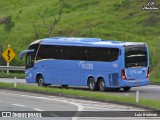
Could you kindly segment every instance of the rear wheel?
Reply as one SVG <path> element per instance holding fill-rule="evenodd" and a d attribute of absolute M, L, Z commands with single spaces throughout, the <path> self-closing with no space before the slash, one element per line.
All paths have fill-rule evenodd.
<path fill-rule="evenodd" d="M 105 84 L 104 79 L 100 79 L 98 83 L 98 87 L 99 91 L 105 91 Z"/>
<path fill-rule="evenodd" d="M 118 91 L 122 88 L 114 88 L 116 89 L 112 89 L 115 91 Z"/>
<path fill-rule="evenodd" d="M 132 88 L 130 87 L 124 87 L 123 90 L 127 92 L 128 91 Z"/>
<path fill-rule="evenodd" d="M 62 88 L 68 88 L 68 85 L 62 85 Z"/>
<path fill-rule="evenodd" d="M 94 78 L 89 78 L 88 82 L 88 86 L 91 91 L 93 91 L 97 89 L 97 86 Z"/>
<path fill-rule="evenodd" d="M 42 75 L 39 75 L 37 80 L 38 86 L 48 86 L 44 83 L 44 79 Z"/>

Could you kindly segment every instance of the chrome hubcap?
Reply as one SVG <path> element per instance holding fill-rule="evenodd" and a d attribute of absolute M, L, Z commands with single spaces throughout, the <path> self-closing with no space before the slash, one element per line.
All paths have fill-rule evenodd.
<path fill-rule="evenodd" d="M 90 88 L 93 89 L 94 87 L 94 82 L 92 80 L 90 83 Z"/>
<path fill-rule="evenodd" d="M 100 82 L 100 90 L 104 90 L 104 82 Z"/>

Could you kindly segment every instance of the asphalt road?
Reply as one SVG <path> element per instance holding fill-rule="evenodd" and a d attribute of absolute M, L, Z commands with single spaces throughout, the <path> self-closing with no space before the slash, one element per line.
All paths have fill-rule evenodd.
<path fill-rule="evenodd" d="M 36 119 L 41 120 L 45 119 L 60 120 L 64 120 L 62 119 L 69 120 L 103 120 L 107 119 L 111 120 L 115 120 L 136 119 L 141 119 L 138 117 L 131 117 L 133 118 L 127 117 L 103 117 L 103 118 L 97 113 L 93 113 L 95 114 L 91 113 L 95 111 L 102 111 L 101 115 L 104 111 L 112 112 L 111 111 L 121 111 L 137 111 L 137 113 L 142 112 L 146 112 L 146 110 L 141 108 L 137 108 L 132 106 L 128 106 L 110 103 L 99 102 L 87 100 L 83 100 L 70 98 L 64 97 L 51 96 L 42 94 L 31 93 L 14 91 L 4 90 L 0 89 L 0 111 L 15 111 L 24 112 L 28 111 L 41 112 L 45 112 L 45 114 L 50 116 L 52 117 L 47 117 L 43 118 L 43 117 L 36 118 Z M 79 111 L 85 111 L 85 113 L 83 113 L 84 116 L 87 114 L 92 114 L 90 117 L 78 117 L 82 115 L 82 113 L 80 112 L 76 112 Z M 17 120 L 22 118 L 16 117 L 12 119 L 15 120 L 13 119 Z M 68 118 L 69 111 L 72 111 L 70 116 Z M 56 111 L 65 111 L 68 113 L 58 112 Z M 35 119 L 35 118 L 29 118 L 29 120 Z M 91 117 L 92 115 L 97 117 Z M 68 117 L 63 117 L 66 115 Z M 92 111 L 92 112 L 87 112 L 88 111 Z M 3 120 L 3 118 L 0 118 L 1 119 Z"/>
<path fill-rule="evenodd" d="M 123 90 L 113 91 L 106 91 L 107 94 L 114 94 L 128 96 L 136 96 L 136 91 L 139 90 L 139 96 L 142 98 L 152 99 L 156 100 L 160 100 L 160 85 L 149 85 L 147 86 L 136 87 L 130 88 L 132 89 L 128 92 L 124 92 Z M 15 81 L 18 83 L 16 84 L 20 84 L 33 85 L 37 86 L 37 84 L 33 83 L 26 83 L 25 79 L 18 79 L 14 80 L 16 79 L 1 78 L 0 77 L 0 82 L 4 82 L 13 83 Z M 87 90 L 87 88 L 85 87 L 79 87 L 79 89 L 82 89 Z M 73 88 L 75 88 L 74 86 Z"/>
<path fill-rule="evenodd" d="M 136 91 L 139 91 L 139 96 L 142 98 L 152 99 L 156 100 L 160 100 L 160 86 L 158 85 L 150 85 L 146 86 L 136 87 L 130 88 L 132 89 L 128 92 L 124 92 L 123 90 L 116 91 L 114 92 L 110 92 L 108 93 L 120 95 L 131 96 L 136 96 Z"/>

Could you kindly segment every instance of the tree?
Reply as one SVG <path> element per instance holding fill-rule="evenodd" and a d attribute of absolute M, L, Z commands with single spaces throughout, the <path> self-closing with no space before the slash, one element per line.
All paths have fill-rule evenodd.
<path fill-rule="evenodd" d="M 48 32 L 48 37 L 51 37 L 52 32 L 56 24 L 60 21 L 64 7 L 65 5 L 64 0 L 62 0 L 62 3 L 61 8 L 58 13 L 58 17 L 57 18 L 55 14 L 53 14 L 53 20 L 51 24 L 49 25 L 48 26 L 45 20 L 45 17 L 44 16 L 46 12 L 47 14 L 47 8 L 44 13 L 44 14 L 38 13 L 38 14 L 42 20 L 44 25 Z"/>
<path fill-rule="evenodd" d="M 0 18 L 0 24 L 4 24 L 4 30 L 8 32 L 12 31 L 11 30 L 14 26 L 14 22 L 12 20 L 12 16 L 11 15 L 7 15 L 5 11 L 6 16 L 4 18 Z"/>
<path fill-rule="evenodd" d="M 5 27 L 4 25 L 5 31 L 11 31 L 12 27 L 14 27 L 14 22 L 12 20 L 12 16 L 8 16 L 4 18 L 5 22 L 4 21 Z"/>

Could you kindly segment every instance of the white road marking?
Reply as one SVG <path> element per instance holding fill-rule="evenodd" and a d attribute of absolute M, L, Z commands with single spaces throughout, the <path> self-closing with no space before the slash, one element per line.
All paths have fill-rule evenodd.
<path fill-rule="evenodd" d="M 26 107 L 26 106 L 18 104 L 12 104 L 12 105 L 20 107 Z"/>
<path fill-rule="evenodd" d="M 33 108 L 34 110 L 39 111 L 44 111 L 44 110 L 37 108 Z M 57 115 L 55 115 L 57 114 L 52 114 L 52 116 L 57 117 L 61 117 Z"/>
<path fill-rule="evenodd" d="M 33 108 L 34 110 L 39 111 L 44 111 L 44 110 L 37 108 Z"/>
<path fill-rule="evenodd" d="M 12 93 L 4 92 L 0 92 L 0 93 L 5 94 L 16 96 L 18 96 L 36 99 L 46 100 L 57 101 L 64 102 L 70 104 L 72 104 L 78 106 L 78 111 L 98 111 L 96 110 L 101 111 L 147 111 L 144 109 L 133 107 L 128 106 L 130 107 L 128 107 L 123 105 L 119 105 L 110 103 L 106 103 L 87 100 L 87 101 L 79 99 L 68 98 L 55 96 L 40 97 L 32 95 L 24 95 L 23 93 L 21 94 Z M 91 120 L 95 119 L 96 120 L 97 118 L 101 120 L 106 119 L 104 116 L 104 118 L 102 117 L 98 118 L 100 117 L 78 117 L 82 114 L 79 112 L 77 112 L 74 116 L 73 118 L 72 116 L 72 120 L 84 120 L 86 119 Z M 39 109 L 39 111 L 42 109 L 37 108 L 33 108 L 38 111 Z M 115 116 L 113 119 L 117 119 L 119 120 L 119 118 L 115 118 Z M 54 115 L 58 117 L 60 116 Z M 111 119 L 113 118 L 109 118 L 109 119 L 113 120 Z M 123 119 L 126 117 L 121 118 Z M 130 118 L 133 119 L 133 118 L 134 117 Z M 137 119 L 136 117 L 135 119 Z"/>
<path fill-rule="evenodd" d="M 30 98 L 39 99 L 47 100 L 56 101 L 64 102 L 65 103 L 74 105 L 78 107 L 78 109 L 75 115 L 72 117 L 72 120 L 78 120 L 78 119 L 81 114 L 82 113 L 78 112 L 79 111 L 83 111 L 83 106 L 77 103 L 71 102 L 66 101 L 68 100 L 60 100 L 49 98 L 44 97 L 40 97 L 28 95 L 17 94 L 5 92 L 0 92 L 6 94 L 12 95 L 16 96 L 14 95 L 19 96 L 26 97 Z"/>

